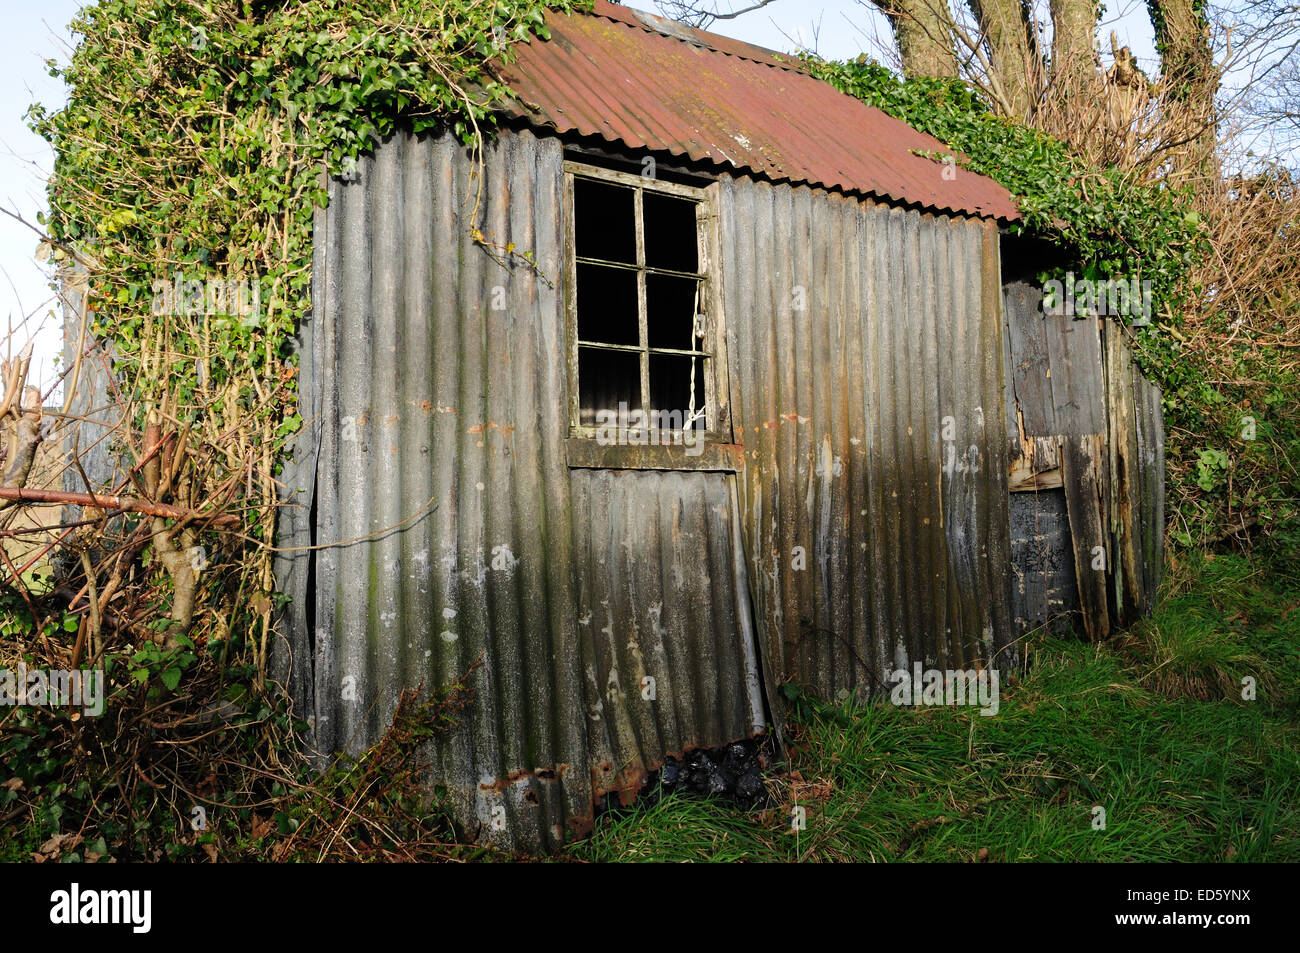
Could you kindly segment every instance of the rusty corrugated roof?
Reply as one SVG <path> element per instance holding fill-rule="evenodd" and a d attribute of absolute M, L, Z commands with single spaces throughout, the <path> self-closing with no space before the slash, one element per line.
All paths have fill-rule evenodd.
<path fill-rule="evenodd" d="M 772 179 L 840 189 L 931 209 L 1009 220 L 1020 218 L 1009 192 L 992 180 L 958 168 L 952 180 L 943 179 L 943 164 L 916 154 L 950 151 L 937 140 L 779 60 L 770 51 L 599 0 L 591 14 L 547 14 L 551 40 L 516 45 L 517 60 L 497 72 L 519 98 L 512 111 L 536 125 L 702 162 L 730 166 Z"/>

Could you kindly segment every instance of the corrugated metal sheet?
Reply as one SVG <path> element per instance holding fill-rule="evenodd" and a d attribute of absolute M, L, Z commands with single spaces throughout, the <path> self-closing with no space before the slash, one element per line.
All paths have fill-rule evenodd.
<path fill-rule="evenodd" d="M 77 449 L 80 468 L 66 467 L 62 474 L 62 489 L 69 492 L 83 492 L 87 490 L 82 478 L 83 471 L 95 490 L 114 489 L 120 472 L 118 456 L 111 440 L 112 432 L 122 420 L 122 413 L 113 393 L 114 382 L 109 371 L 112 360 L 112 351 L 87 331 L 83 338 L 81 325 L 85 290 L 85 271 L 79 265 L 71 265 L 60 274 L 60 294 L 64 310 L 64 329 L 63 366 L 70 369 L 78 364 L 78 345 L 83 346 L 76 384 L 67 410 L 71 418 L 61 438 L 67 453 Z M 93 314 L 88 318 L 93 325 Z"/>
<path fill-rule="evenodd" d="M 525 132 L 501 137 L 486 153 L 479 227 L 494 241 L 534 252 L 541 273 L 502 266 L 469 239 L 475 182 L 470 156 L 450 138 L 393 137 L 359 165 L 359 182 L 330 184 L 330 207 L 317 221 L 314 314 L 303 333 L 303 397 L 310 420 L 284 478 L 300 506 L 285 508 L 281 529 L 280 588 L 297 597 L 286 619 L 279 668 L 313 722 L 320 750 L 360 751 L 384 731 L 403 687 L 442 685 L 482 660 L 469 685 L 477 693 L 461 727 L 439 748 L 435 781 L 449 787 L 467 832 L 511 849 L 549 848 L 590 828 L 595 792 L 627 790 L 670 753 L 750 736 L 763 721 L 747 618 L 747 586 L 723 474 L 570 472 L 564 452 L 568 426 L 561 271 L 561 144 Z M 643 699 L 638 664 L 657 679 L 657 701 Z"/>
<path fill-rule="evenodd" d="M 887 671 L 920 661 L 948 669 L 987 659 L 1010 642 L 1010 551 L 1002 402 L 1002 343 L 994 237 L 981 222 L 930 217 L 803 187 L 723 179 L 721 232 L 732 242 L 722 273 L 728 325 L 733 414 L 745 446 L 743 516 L 760 625 L 779 679 L 794 678 L 826 696 L 848 691 L 865 697 L 882 687 Z"/>
<path fill-rule="evenodd" d="M 547 14 L 551 40 L 515 45 L 516 61 L 497 72 L 519 98 L 513 112 L 530 122 L 557 130 L 757 174 L 772 180 L 819 185 L 927 208 L 1012 220 L 1020 216 L 1008 192 L 994 181 L 958 168 L 950 181 L 943 178 L 944 166 L 919 154 L 950 152 L 942 143 L 786 64 L 780 64 L 766 51 L 598 0 L 592 14 Z"/>
<path fill-rule="evenodd" d="M 726 473 L 573 469 L 570 481 L 580 612 L 579 619 L 590 705 L 595 788 L 629 802 L 666 753 L 679 757 L 688 749 L 713 747 L 762 732 L 765 724 L 748 587 L 733 511 L 732 475 Z"/>

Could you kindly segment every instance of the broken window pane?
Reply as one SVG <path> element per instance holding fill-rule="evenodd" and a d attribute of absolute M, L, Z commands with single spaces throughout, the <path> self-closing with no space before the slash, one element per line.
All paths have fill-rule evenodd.
<path fill-rule="evenodd" d="M 575 245 L 576 255 L 581 258 L 595 258 L 636 265 L 636 242 L 634 205 L 635 191 L 627 187 L 599 182 L 579 177 L 574 179 Z"/>
<path fill-rule="evenodd" d="M 651 348 L 669 348 L 683 350 L 695 350 L 701 347 L 695 335 L 695 318 L 698 308 L 696 294 L 700 282 L 696 279 L 650 274 L 646 277 L 648 344 Z"/>
<path fill-rule="evenodd" d="M 638 308 L 637 271 L 590 264 L 578 264 L 577 269 L 577 292 L 578 336 L 581 341 L 639 346 L 640 340 Z"/>
<path fill-rule="evenodd" d="M 696 202 L 654 192 L 643 191 L 643 211 L 645 238 L 645 263 L 648 267 L 690 272 L 698 272 L 698 255 L 696 229 Z"/>

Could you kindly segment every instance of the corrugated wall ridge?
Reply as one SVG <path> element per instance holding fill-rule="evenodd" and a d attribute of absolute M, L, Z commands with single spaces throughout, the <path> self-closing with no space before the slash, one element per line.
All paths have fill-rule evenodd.
<path fill-rule="evenodd" d="M 770 652 L 782 662 L 779 678 L 793 678 L 828 696 L 850 692 L 862 697 L 880 692 L 890 671 L 919 661 L 942 668 L 985 663 L 1010 642 L 1010 553 L 1002 395 L 1003 365 L 995 235 L 982 222 L 925 215 L 807 188 L 742 179 L 723 179 L 722 230 L 735 241 L 724 274 L 733 408 L 745 450 L 742 502 L 760 627 Z"/>

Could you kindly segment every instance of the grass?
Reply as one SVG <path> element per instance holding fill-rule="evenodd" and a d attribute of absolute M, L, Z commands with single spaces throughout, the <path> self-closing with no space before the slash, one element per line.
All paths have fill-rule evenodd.
<path fill-rule="evenodd" d="M 574 858 L 596 861 L 862 860 L 949 861 L 1300 861 L 1300 702 L 1300 584 L 1259 563 L 1223 556 L 1182 565 L 1157 614 L 1126 636 L 1098 647 L 1064 639 L 1034 642 L 1028 675 L 1003 686 L 999 715 L 984 718 L 973 708 L 906 708 L 883 704 L 832 708 L 806 699 L 799 706 L 789 776 L 770 782 L 780 806 L 764 812 L 742 812 L 727 803 L 678 795 L 600 819 L 592 837 L 570 849 Z M 794 804 L 806 809 L 806 829 L 791 830 Z M 1242 678 L 1256 679 L 1256 700 L 1242 699 Z M 1096 806 L 1104 809 L 1105 829 L 1095 829 Z"/>

